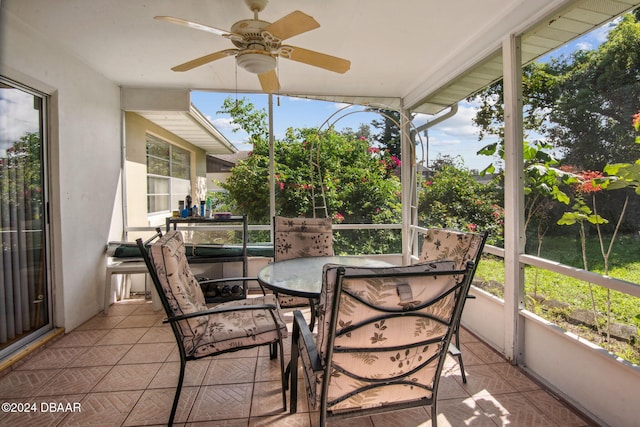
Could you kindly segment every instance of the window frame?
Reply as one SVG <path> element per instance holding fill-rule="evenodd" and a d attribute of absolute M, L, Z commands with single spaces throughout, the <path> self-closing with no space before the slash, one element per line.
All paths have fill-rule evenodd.
<path fill-rule="evenodd" d="M 145 136 L 145 146 L 147 203 L 147 216 L 170 213 L 172 209 L 172 201 L 175 196 L 174 192 L 174 188 L 177 181 L 183 182 L 188 184 L 189 192 L 192 187 L 192 153 L 188 150 L 154 134 L 147 132 Z M 150 159 L 154 159 L 160 161 L 166 161 L 168 165 L 168 171 L 167 175 L 150 172 Z M 167 183 L 168 193 L 160 192 L 151 192 L 150 179 L 157 180 L 166 180 Z M 149 152 L 150 144 L 166 144 L 167 150 L 167 156 L 165 157 Z M 158 205 L 166 205 L 168 209 L 152 210 L 152 206 Z M 164 203 L 151 203 L 152 198 L 162 198 L 156 200 L 164 200 Z M 175 176 L 177 168 L 183 170 L 182 176 Z M 185 162 L 179 161 L 181 156 L 188 160 Z"/>

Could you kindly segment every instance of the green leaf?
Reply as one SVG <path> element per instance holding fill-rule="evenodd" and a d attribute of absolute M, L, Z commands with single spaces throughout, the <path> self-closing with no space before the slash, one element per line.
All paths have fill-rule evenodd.
<path fill-rule="evenodd" d="M 493 143 L 486 146 L 479 150 L 476 154 L 481 155 L 486 155 L 490 156 L 494 154 L 495 154 L 498 145 L 497 143 Z"/>
<path fill-rule="evenodd" d="M 535 159 L 538 150 L 534 147 L 525 144 L 524 149 L 523 155 L 524 153 L 524 159 L 525 161 L 529 161 Z"/>
<path fill-rule="evenodd" d="M 626 164 L 623 164 L 620 163 L 616 164 L 607 165 L 603 168 L 603 172 L 608 175 L 612 176 L 617 175 L 620 168 L 626 166 Z"/>
<path fill-rule="evenodd" d="M 495 172 L 495 168 L 493 164 L 491 164 L 488 166 L 480 172 L 480 176 L 484 176 L 487 174 L 492 174 Z"/>
<path fill-rule="evenodd" d="M 603 218 L 599 215 L 589 215 L 587 218 L 588 221 L 592 224 L 605 224 L 609 221 Z"/>
<path fill-rule="evenodd" d="M 563 215 L 557 222 L 558 225 L 572 225 L 576 223 L 577 222 L 575 214 L 567 212 L 566 211 Z"/>
<path fill-rule="evenodd" d="M 570 199 L 568 195 L 562 191 L 556 186 L 554 185 L 551 193 L 554 199 L 555 199 L 560 202 L 568 205 L 570 203 Z"/>

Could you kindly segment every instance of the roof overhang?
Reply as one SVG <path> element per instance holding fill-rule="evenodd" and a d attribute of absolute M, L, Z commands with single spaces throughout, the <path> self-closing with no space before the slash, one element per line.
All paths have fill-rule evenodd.
<path fill-rule="evenodd" d="M 529 28 L 523 28 L 517 33 L 521 35 L 521 52 L 523 65 L 529 64 L 566 43 L 579 37 L 610 21 L 614 18 L 638 6 L 638 2 L 634 0 L 611 0 L 589 1 L 585 0 L 571 3 L 547 15 L 537 24 Z M 501 46 L 497 45 L 493 52 L 487 55 L 481 60 L 441 86 L 428 91 L 427 95 L 420 99 L 407 98 L 406 103 L 411 111 L 429 114 L 436 114 L 454 104 L 469 97 L 489 85 L 502 79 L 503 73 L 502 55 Z"/>
<path fill-rule="evenodd" d="M 134 112 L 188 142 L 202 149 L 208 154 L 226 154 L 238 152 L 237 148 L 213 126 L 211 122 L 190 102 L 190 91 L 185 89 L 121 88 L 121 106 L 124 111 Z"/>

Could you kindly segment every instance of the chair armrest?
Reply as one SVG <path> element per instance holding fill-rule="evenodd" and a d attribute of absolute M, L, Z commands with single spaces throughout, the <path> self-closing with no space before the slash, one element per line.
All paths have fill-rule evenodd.
<path fill-rule="evenodd" d="M 200 284 L 221 283 L 223 283 L 227 281 L 249 281 L 249 280 L 253 281 L 257 281 L 259 279 L 256 277 L 231 277 L 229 278 L 211 279 L 200 281 L 197 282 Z"/>
<path fill-rule="evenodd" d="M 290 395 L 290 414 L 297 413 L 298 387 L 298 359 L 303 359 L 303 365 L 305 365 L 304 356 L 300 354 L 300 340 L 303 340 L 305 351 L 311 364 L 310 368 L 315 372 L 321 372 L 323 368 L 314 338 L 300 310 L 295 310 L 293 313 L 294 317 L 292 342 L 290 363 L 289 368 L 290 379 L 289 383 Z"/>
<path fill-rule="evenodd" d="M 313 371 L 316 372 L 323 370 L 322 365 L 314 337 L 300 310 L 296 310 L 293 312 L 294 316 L 294 330 L 296 324 L 300 333 L 298 337 L 304 341 L 304 346 L 307 351 L 308 357 L 311 362 Z M 294 339 L 291 344 L 295 346 L 298 345 L 295 339 Z"/>
<path fill-rule="evenodd" d="M 198 312 L 190 313 L 178 316 L 171 317 L 163 320 L 163 323 L 169 323 L 176 322 L 181 320 L 214 314 L 229 312 L 249 310 L 265 309 L 272 310 L 277 310 L 277 306 L 274 304 L 255 304 L 257 305 L 238 306 L 228 307 L 214 308 L 207 310 Z"/>

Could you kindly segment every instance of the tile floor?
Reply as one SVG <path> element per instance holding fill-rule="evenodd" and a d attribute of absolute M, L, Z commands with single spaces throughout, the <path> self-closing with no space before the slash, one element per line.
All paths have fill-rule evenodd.
<path fill-rule="evenodd" d="M 0 394 L 2 402 L 26 404 L 38 412 L 0 413 L 0 425 L 23 426 L 121 426 L 166 425 L 177 381 L 179 355 L 170 328 L 162 323 L 163 313 L 152 311 L 151 304 L 140 298 L 114 304 L 107 315 L 99 314 L 75 330 L 0 375 Z M 473 336 L 463 330 L 461 336 L 468 384 L 462 383 L 458 366 L 451 358 L 447 360 L 439 392 L 438 426 L 586 426 L 591 425 Z M 318 426 L 318 412 L 310 412 L 305 397 L 300 397 L 297 414 L 282 413 L 278 362 L 269 359 L 267 346 L 189 362 L 175 424 L 181 426 Z M 347 426 L 431 426 L 430 408 L 415 408 L 410 410 L 338 421 L 334 425 Z M 287 360 L 290 349 L 288 340 L 285 344 Z M 290 322 L 291 312 L 285 312 Z"/>

